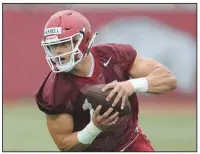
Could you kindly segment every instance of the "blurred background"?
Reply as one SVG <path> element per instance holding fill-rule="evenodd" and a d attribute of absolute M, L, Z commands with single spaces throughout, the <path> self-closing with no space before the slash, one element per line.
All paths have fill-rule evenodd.
<path fill-rule="evenodd" d="M 93 32 L 97 31 L 99 34 L 94 44 L 110 42 L 127 43 L 133 45 L 141 56 L 152 58 L 167 66 L 174 74 L 177 78 L 179 87 L 175 90 L 164 95 L 153 95 L 145 94 L 139 95 L 140 107 L 139 123 L 154 146 L 156 151 L 196 151 L 196 106 L 197 102 L 196 97 L 196 53 L 196 35 L 196 21 L 197 16 L 196 4 L 3 4 L 3 151 L 58 151 L 47 129 L 45 119 L 45 115 L 38 109 L 34 99 L 34 94 L 39 87 L 50 70 L 45 58 L 45 54 L 40 44 L 42 39 L 43 29 L 46 22 L 51 15 L 56 12 L 65 9 L 73 9 L 80 12 L 88 18 L 91 24 Z"/>

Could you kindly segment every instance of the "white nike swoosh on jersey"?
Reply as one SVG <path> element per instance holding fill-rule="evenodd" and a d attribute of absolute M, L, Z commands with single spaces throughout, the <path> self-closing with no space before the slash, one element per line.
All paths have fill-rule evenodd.
<path fill-rule="evenodd" d="M 104 63 L 105 68 L 106 67 L 112 58 L 113 57 L 110 57 L 107 62 Z"/>

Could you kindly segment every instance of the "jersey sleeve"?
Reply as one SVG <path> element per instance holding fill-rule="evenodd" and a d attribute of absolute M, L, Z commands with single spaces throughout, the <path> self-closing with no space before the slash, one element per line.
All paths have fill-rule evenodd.
<path fill-rule="evenodd" d="M 131 68 L 134 63 L 135 59 L 137 55 L 137 53 L 135 49 L 130 45 L 126 44 L 114 44 L 116 51 L 117 56 L 118 58 L 121 62 L 123 67 L 126 72 L 129 72 Z"/>
<path fill-rule="evenodd" d="M 42 85 L 36 93 L 35 98 L 39 109 L 43 112 L 50 115 L 63 114 L 61 113 L 73 114 L 73 103 L 70 96 L 72 96 L 71 84 L 65 80 L 62 80 L 62 79 L 58 74 L 50 73 L 47 77 Z"/>

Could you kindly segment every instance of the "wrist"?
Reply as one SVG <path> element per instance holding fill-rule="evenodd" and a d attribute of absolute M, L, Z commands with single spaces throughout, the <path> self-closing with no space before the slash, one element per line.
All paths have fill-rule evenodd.
<path fill-rule="evenodd" d="M 144 77 L 140 77 L 142 78 L 130 79 L 129 82 L 131 83 L 133 87 L 135 92 L 144 92 L 144 93 L 148 91 L 148 82 L 146 78 Z"/>
<path fill-rule="evenodd" d="M 103 131 L 101 130 L 95 126 L 93 122 L 92 123 L 92 119 L 89 124 L 81 131 L 79 131 L 77 135 L 78 139 L 79 142 L 83 144 L 91 144 L 96 137 Z"/>

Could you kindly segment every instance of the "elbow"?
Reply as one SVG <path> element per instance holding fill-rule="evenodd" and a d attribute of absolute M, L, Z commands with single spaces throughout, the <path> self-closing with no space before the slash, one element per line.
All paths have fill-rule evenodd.
<path fill-rule="evenodd" d="M 67 147 L 63 148 L 58 147 L 61 153 L 62 152 L 71 152 L 71 149 Z"/>
<path fill-rule="evenodd" d="M 70 152 L 71 148 L 69 145 L 65 145 L 61 144 L 56 146 L 59 147 L 57 148 L 61 151 L 59 152 Z"/>
<path fill-rule="evenodd" d="M 69 152 L 71 151 L 65 148 L 59 148 L 60 152 Z"/>
<path fill-rule="evenodd" d="M 174 76 L 170 76 L 172 77 L 168 78 L 168 82 L 167 82 L 165 90 L 159 93 L 156 94 L 164 94 L 177 88 L 177 81 L 175 77 Z"/>
<path fill-rule="evenodd" d="M 64 146 L 63 144 L 62 146 L 58 146 L 58 148 L 60 151 L 61 152 L 72 152 L 76 151 L 76 148 L 75 150 L 73 146 L 66 145 Z"/>
<path fill-rule="evenodd" d="M 60 152 L 66 152 L 68 151 L 63 148 L 59 148 Z"/>
<path fill-rule="evenodd" d="M 177 81 L 176 77 L 172 76 L 171 79 L 171 80 L 170 84 L 171 82 L 170 86 L 170 90 L 173 90 L 177 88 Z"/>
<path fill-rule="evenodd" d="M 62 152 L 68 152 L 69 151 L 68 148 L 60 146 L 57 146 L 61 153 Z"/>
<path fill-rule="evenodd" d="M 58 146 L 58 147 L 61 153 L 62 152 L 77 152 L 81 150 L 77 147 L 77 145 L 71 146 L 73 145 L 69 146 L 71 145 L 66 145 L 64 146 L 63 144 L 62 146 Z"/>

